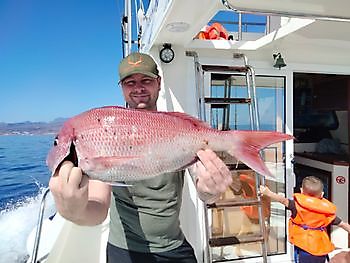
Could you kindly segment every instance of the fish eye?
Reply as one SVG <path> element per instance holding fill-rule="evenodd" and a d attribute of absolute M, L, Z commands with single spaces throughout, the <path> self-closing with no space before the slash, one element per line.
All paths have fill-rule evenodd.
<path fill-rule="evenodd" d="M 54 140 L 54 146 L 57 146 L 58 144 L 58 136 L 56 136 Z"/>

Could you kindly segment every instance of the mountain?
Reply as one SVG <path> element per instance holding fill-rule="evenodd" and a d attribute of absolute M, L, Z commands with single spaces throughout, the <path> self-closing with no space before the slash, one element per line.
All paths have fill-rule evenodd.
<path fill-rule="evenodd" d="M 0 122 L 0 135 L 5 135 L 20 134 L 24 135 L 45 134 L 56 134 L 62 125 L 67 119 L 65 118 L 58 118 L 50 122 L 32 122 L 28 121 L 15 123 L 8 123 Z"/>

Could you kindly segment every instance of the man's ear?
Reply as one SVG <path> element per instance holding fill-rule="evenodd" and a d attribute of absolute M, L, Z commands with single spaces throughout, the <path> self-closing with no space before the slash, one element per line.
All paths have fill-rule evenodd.
<path fill-rule="evenodd" d="M 300 191 L 303 195 L 303 190 L 301 186 Z"/>
<path fill-rule="evenodd" d="M 324 194 L 324 192 L 322 192 L 320 196 L 320 198 L 323 198 Z"/>
<path fill-rule="evenodd" d="M 159 75 L 157 78 L 158 86 L 158 90 L 161 90 L 161 78 Z"/>

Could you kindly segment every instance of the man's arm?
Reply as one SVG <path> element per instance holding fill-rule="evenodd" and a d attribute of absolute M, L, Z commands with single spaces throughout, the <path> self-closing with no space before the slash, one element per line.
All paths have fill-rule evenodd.
<path fill-rule="evenodd" d="M 289 203 L 289 200 L 283 196 L 275 193 L 271 191 L 268 187 L 261 185 L 260 186 L 260 194 L 264 196 L 270 197 L 271 199 L 271 200 L 279 202 L 285 206 L 286 207 L 288 207 Z"/>
<path fill-rule="evenodd" d="M 72 162 L 65 161 L 51 178 L 49 184 L 50 189 L 53 195 L 58 212 L 66 219 L 80 225 L 96 225 L 102 223 L 107 216 L 110 203 L 111 193 L 111 186 L 100 181 L 94 180 L 89 180 L 87 176 L 82 174 L 81 168 L 75 167 Z"/>
<path fill-rule="evenodd" d="M 223 161 L 211 150 L 207 149 L 208 150 L 200 150 L 197 154 L 199 161 L 190 168 L 190 172 L 194 181 L 198 194 L 199 198 L 203 201 L 207 203 L 214 203 L 218 199 L 221 194 L 225 192 L 227 188 L 232 182 L 231 173 Z"/>

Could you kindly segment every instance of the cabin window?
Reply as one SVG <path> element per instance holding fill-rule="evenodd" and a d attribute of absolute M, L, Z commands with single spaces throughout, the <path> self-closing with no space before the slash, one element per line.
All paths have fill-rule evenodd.
<path fill-rule="evenodd" d="M 241 103 L 222 103 L 208 104 L 206 109 L 209 114 L 211 126 L 221 130 L 251 130 L 249 107 L 242 99 L 248 97 L 245 75 L 221 73 L 211 73 L 209 92 L 211 98 L 242 98 Z M 278 131 L 285 132 L 285 77 L 257 76 L 255 78 L 260 130 Z M 248 208 L 244 207 L 231 207 L 227 208 L 212 209 L 212 226 L 211 237 L 227 237 L 254 233 L 258 234 L 260 229 L 257 214 L 257 207 Z M 286 253 L 286 214 L 285 209 L 281 204 L 264 200 L 263 205 L 264 220 L 267 226 L 268 240 L 268 255 L 273 255 Z M 276 177 L 276 181 L 267 180 L 267 185 L 275 192 L 286 194 L 284 157 L 285 153 L 284 143 L 278 143 L 265 148 L 263 156 L 270 170 Z M 213 259 L 220 259 L 224 255 L 226 260 L 248 258 L 261 255 L 261 243 L 252 243 L 212 247 L 212 253 Z M 256 193 L 249 190 L 249 180 L 255 177 L 255 173 L 243 166 L 237 166 L 233 163 L 232 175 L 239 179 L 242 185 L 243 194 L 236 193 L 231 189 L 222 195 L 222 199 L 253 197 Z M 224 156 L 229 161 L 229 157 Z"/>
<path fill-rule="evenodd" d="M 295 73 L 293 78 L 294 84 L 294 98 L 293 102 L 294 118 L 294 133 L 299 143 L 316 143 L 325 138 L 332 138 L 331 133 L 339 128 L 339 121 L 336 111 L 348 111 L 347 86 L 348 80 L 347 76 L 327 74 L 305 73 Z"/>
<path fill-rule="evenodd" d="M 260 125 L 260 130 L 279 131 L 283 132 L 285 130 L 284 123 L 284 91 L 284 77 L 276 77 L 256 76 L 256 87 L 258 110 Z M 244 103 L 235 103 L 237 104 L 225 105 L 211 105 L 211 124 L 212 126 L 221 130 L 229 129 L 240 130 L 251 130 L 250 117 L 248 104 Z M 237 75 L 212 74 L 210 93 L 212 98 L 244 98 L 248 97 L 247 89 L 245 85 L 245 76 Z"/>

